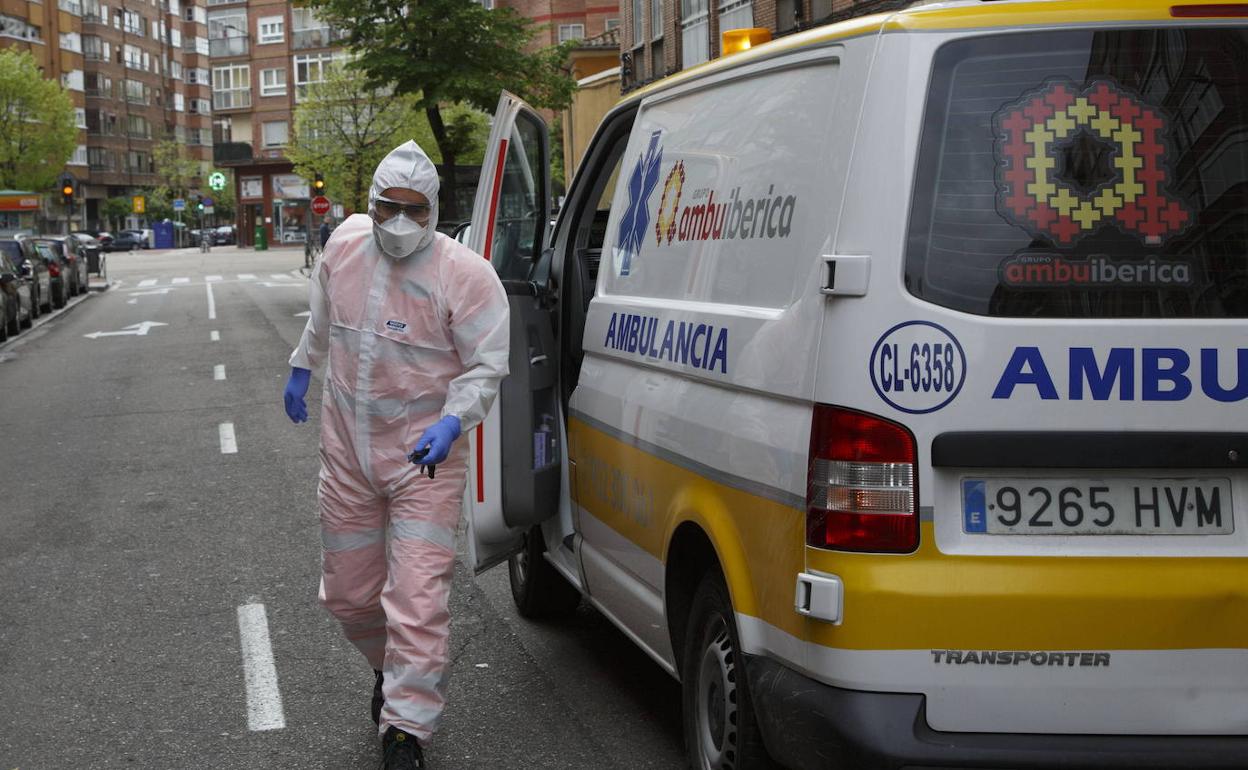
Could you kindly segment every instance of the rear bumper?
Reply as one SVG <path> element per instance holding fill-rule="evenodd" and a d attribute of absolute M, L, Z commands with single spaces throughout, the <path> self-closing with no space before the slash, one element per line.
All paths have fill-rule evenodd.
<path fill-rule="evenodd" d="M 776 760 L 795 770 L 845 766 L 857 770 L 921 770 L 953 768 L 1007 770 L 1143 768 L 1243 770 L 1248 764 L 1248 736 L 1161 736 L 1005 734 L 936 732 L 927 726 L 924 697 L 920 694 L 866 692 L 836 688 L 815 681 L 763 656 L 747 656 L 746 667 L 764 742 Z"/>

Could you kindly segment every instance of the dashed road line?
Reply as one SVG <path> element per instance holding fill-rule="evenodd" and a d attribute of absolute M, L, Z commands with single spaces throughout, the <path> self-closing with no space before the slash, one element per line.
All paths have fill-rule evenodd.
<path fill-rule="evenodd" d="M 217 282 L 223 280 L 223 276 L 219 275 L 209 275 L 205 277 L 205 281 L 210 282 Z"/>
<path fill-rule="evenodd" d="M 282 704 L 264 604 L 252 603 L 239 606 L 237 612 L 246 691 L 247 712 L 249 729 L 253 731 L 265 731 L 285 728 Z"/>
<path fill-rule="evenodd" d="M 187 277 L 175 277 L 172 281 L 173 284 L 184 284 L 189 283 L 190 279 Z"/>
<path fill-rule="evenodd" d="M 158 279 L 146 279 L 139 282 L 138 288 L 145 288 L 149 287 L 154 286 L 158 283 Z"/>
<path fill-rule="evenodd" d="M 234 426 L 232 422 L 219 423 L 219 434 L 220 450 L 222 454 L 233 454 L 237 453 L 237 443 L 235 435 Z"/>
<path fill-rule="evenodd" d="M 223 364 L 219 364 L 214 366 L 214 380 L 218 381 L 225 380 L 226 378 L 225 366 Z"/>
<path fill-rule="evenodd" d="M 208 320 L 215 320 L 217 316 L 216 315 L 215 300 L 211 284 L 205 284 L 208 306 Z"/>
<path fill-rule="evenodd" d="M 210 333 L 210 341 L 216 342 L 220 341 L 220 333 L 216 330 L 212 330 Z"/>
<path fill-rule="evenodd" d="M 257 276 L 254 274 L 238 274 L 238 280 L 256 280 Z"/>

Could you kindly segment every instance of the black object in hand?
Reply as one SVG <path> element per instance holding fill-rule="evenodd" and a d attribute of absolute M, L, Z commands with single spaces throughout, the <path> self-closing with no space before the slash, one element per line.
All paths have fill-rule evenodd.
<path fill-rule="evenodd" d="M 408 456 L 409 463 L 418 464 L 428 453 L 431 447 L 427 446 L 426 447 L 414 449 Z M 436 465 L 427 465 L 421 464 L 420 469 L 421 472 L 427 472 L 429 478 L 432 479 L 435 477 Z"/>

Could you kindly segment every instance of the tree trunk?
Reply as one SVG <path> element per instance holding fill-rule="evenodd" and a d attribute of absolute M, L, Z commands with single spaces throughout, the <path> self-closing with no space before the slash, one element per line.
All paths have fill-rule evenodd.
<path fill-rule="evenodd" d="M 457 189 L 456 154 L 446 130 L 440 111 L 439 105 L 434 104 L 426 108 L 426 115 L 441 155 L 443 177 L 439 192 L 440 222 L 450 224 L 458 224 L 459 220 L 456 191 Z"/>

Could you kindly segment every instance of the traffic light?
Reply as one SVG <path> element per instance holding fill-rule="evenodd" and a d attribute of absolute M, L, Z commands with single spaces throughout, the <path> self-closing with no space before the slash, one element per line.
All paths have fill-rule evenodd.
<path fill-rule="evenodd" d="M 325 184 L 323 176 L 320 172 L 316 172 L 314 177 L 313 186 L 314 194 L 319 195 L 324 194 Z"/>
<path fill-rule="evenodd" d="M 68 181 L 63 181 L 61 188 L 62 200 L 63 204 L 67 206 L 72 205 L 74 198 L 74 187 L 72 183 Z"/>
<path fill-rule="evenodd" d="M 202 200 L 202 196 L 197 195 L 195 196 L 196 204 L 196 208 L 198 212 L 202 213 L 204 209 L 204 204 Z"/>

